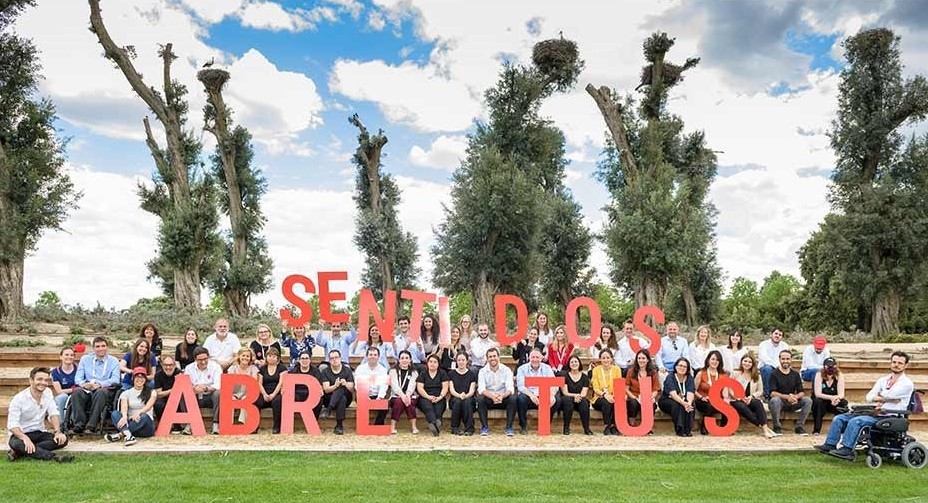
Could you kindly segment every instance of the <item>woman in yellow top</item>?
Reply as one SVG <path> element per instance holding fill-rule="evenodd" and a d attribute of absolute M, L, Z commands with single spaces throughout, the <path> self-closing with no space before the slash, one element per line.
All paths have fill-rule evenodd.
<path fill-rule="evenodd" d="M 614 388 L 614 380 L 622 378 L 620 369 L 613 365 L 614 359 L 612 351 L 607 348 L 600 351 L 600 365 L 594 368 L 591 385 L 593 392 L 593 408 L 602 413 L 604 428 L 603 435 L 619 435 L 614 418 L 614 405 L 615 401 Z"/>

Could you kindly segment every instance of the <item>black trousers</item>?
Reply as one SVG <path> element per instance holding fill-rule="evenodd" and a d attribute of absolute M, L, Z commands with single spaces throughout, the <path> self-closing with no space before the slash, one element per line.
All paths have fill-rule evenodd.
<path fill-rule="evenodd" d="M 25 444 L 22 440 L 15 436 L 11 436 L 9 442 L 10 448 L 20 456 L 43 460 L 49 460 L 53 459 L 55 455 L 52 451 L 59 449 L 67 445 L 67 441 L 61 445 L 57 444 L 54 438 L 54 433 L 43 431 L 35 431 L 31 432 L 27 432 L 26 436 L 31 440 L 35 447 L 35 451 L 32 454 L 26 453 Z"/>
<path fill-rule="evenodd" d="M 590 414 L 590 404 L 588 399 L 584 397 L 579 402 L 575 402 L 573 397 L 561 396 L 560 402 L 560 406 L 563 416 L 564 431 L 568 431 L 572 416 L 574 411 L 578 411 L 582 427 L 585 431 L 589 430 Z"/>
<path fill-rule="evenodd" d="M 516 398 L 510 395 L 497 404 L 490 399 L 484 396 L 479 396 L 476 401 L 477 403 L 478 414 L 482 427 L 488 427 L 488 416 L 487 412 L 489 409 L 506 410 L 506 428 L 512 428 L 513 423 L 516 411 Z"/>
<path fill-rule="evenodd" d="M 637 399 L 626 398 L 626 402 L 627 416 L 629 423 L 637 417 L 640 417 L 642 407 L 640 403 Z M 657 403 L 652 401 L 654 409 L 655 411 L 657 408 Z"/>
<path fill-rule="evenodd" d="M 266 408 L 271 408 L 272 412 L 273 433 L 279 433 L 281 425 L 282 399 L 281 394 L 278 393 L 270 402 L 266 401 L 263 395 L 259 395 L 254 404 L 259 410 L 259 411 Z M 260 423 L 260 412 L 259 414 L 259 425 Z"/>
<path fill-rule="evenodd" d="M 353 394 L 344 387 L 340 386 L 330 394 L 324 394 L 324 403 L 330 410 L 335 412 L 335 417 L 337 425 L 340 425 L 345 418 L 348 405 L 353 401 Z"/>
<path fill-rule="evenodd" d="M 762 402 L 756 398 L 752 398 L 749 404 L 746 404 L 740 400 L 733 400 L 729 403 L 735 408 L 739 415 L 750 423 L 756 426 L 761 426 L 766 424 L 767 420 L 766 412 Z"/>
<path fill-rule="evenodd" d="M 446 401 L 443 399 L 433 403 L 423 397 L 419 397 L 417 401 L 417 408 L 425 414 L 427 422 L 431 424 L 442 418 L 446 408 Z"/>
<path fill-rule="evenodd" d="M 94 430 L 98 428 L 104 411 L 107 405 L 111 403 L 116 392 L 116 387 L 109 388 L 100 388 L 89 393 L 81 389 L 76 390 L 72 393 L 70 418 L 76 429 L 87 429 Z"/>
<path fill-rule="evenodd" d="M 596 410 L 602 413 L 604 427 L 615 426 L 614 411 L 614 404 L 602 397 L 600 397 L 594 402 L 593 407 Z"/>
<path fill-rule="evenodd" d="M 837 406 L 833 405 L 829 399 L 814 398 L 812 407 L 813 421 L 813 433 L 820 433 L 822 428 L 823 419 L 826 414 L 829 413 L 836 415 L 847 412 L 848 403 L 847 400 L 842 399 Z M 840 408 L 844 410 L 839 410 Z"/>
<path fill-rule="evenodd" d="M 668 397 L 662 397 L 659 401 L 659 408 L 664 412 L 671 415 L 676 434 L 691 434 L 693 422 L 695 418 L 695 410 L 687 412 L 681 404 Z"/>
<path fill-rule="evenodd" d="M 459 429 L 462 423 L 466 432 L 474 432 L 474 419 L 473 415 L 475 407 L 475 400 L 473 396 L 463 399 L 452 396 L 449 401 L 451 412 L 451 426 L 452 430 Z"/>

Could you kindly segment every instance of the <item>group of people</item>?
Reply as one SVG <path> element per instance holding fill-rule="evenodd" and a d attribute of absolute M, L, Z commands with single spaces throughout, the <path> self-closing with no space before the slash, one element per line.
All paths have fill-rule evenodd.
<path fill-rule="evenodd" d="M 500 362 L 500 347 L 484 323 L 472 330 L 469 316 L 452 328 L 449 341 L 440 341 L 436 318 L 425 315 L 418 336 L 410 336 L 410 318 L 400 317 L 392 342 L 384 342 L 376 325 L 371 326 L 365 339 L 359 339 L 355 330 L 332 322 L 329 333 L 308 334 L 306 327 L 285 325 L 276 340 L 267 324 L 258 325 L 255 339 L 245 348 L 224 319 L 216 320 L 213 333 L 200 344 L 196 330 L 188 329 L 172 355 L 162 353 L 162 343 L 156 326 L 147 323 L 130 350 L 120 359 L 110 355 L 105 338 L 94 338 L 91 352 L 76 363 L 73 348 L 61 350 L 61 365 L 54 369 L 32 369 L 29 387 L 13 400 L 23 408 L 10 407 L 11 460 L 24 454 L 41 459 L 68 460 L 51 452 L 67 444 L 68 435 L 100 430 L 107 404 L 113 403 L 109 417 L 117 432 L 105 435 L 105 440 L 133 445 L 139 438 L 153 435 L 178 375 L 185 374 L 191 379 L 199 406 L 212 409 L 212 433 L 218 433 L 221 376 L 225 373 L 254 377 L 261 392 L 253 405 L 272 409 L 272 433 L 280 433 L 282 401 L 282 376 L 289 372 L 314 376 L 320 383 L 324 396 L 313 412 L 318 419 L 335 419 L 334 434 L 343 434 L 347 409 L 359 393 L 389 402 L 386 410 L 377 411 L 373 424 L 384 425 L 389 415 L 391 434 L 405 415 L 412 433 L 417 435 L 420 415 L 432 436 L 441 434 L 446 409 L 450 409 L 450 433 L 474 436 L 476 411 L 481 435 L 490 435 L 488 410 L 505 410 L 505 435 L 514 436 L 516 419 L 522 434 L 527 433 L 527 411 L 547 404 L 549 410 L 538 413 L 563 416 L 563 434 L 569 435 L 574 414 L 579 415 L 583 434 L 592 435 L 590 410 L 601 412 L 604 436 L 620 434 L 614 412 L 616 400 L 625 400 L 628 424 L 639 422 L 644 405 L 670 415 L 677 436 L 691 436 L 694 428 L 707 435 L 705 418 L 721 415 L 709 400 L 709 390 L 721 377 L 731 377 L 744 393 L 725 387 L 721 397 L 768 439 L 782 434 L 781 412 L 798 411 L 796 434 L 804 434 L 808 414 L 813 413 L 813 433 L 820 433 L 825 413 L 847 413 L 844 378 L 821 336 L 804 351 L 801 371 L 792 369 L 792 355 L 778 328 L 759 346 L 757 356 L 744 348 L 740 332 L 730 333 L 725 347 L 715 347 L 709 326 L 698 327 L 691 343 L 682 337 L 676 323 L 668 323 L 658 353 L 651 355 L 648 340 L 636 334 L 629 320 L 620 333 L 607 324 L 589 351 L 591 363 L 586 367 L 567 338 L 565 326 L 550 327 L 544 314 L 538 314 L 525 339 L 511 346 L 516 372 Z M 550 389 L 545 400 L 527 378 L 562 376 L 564 385 Z M 295 400 L 306 400 L 310 390 L 298 384 Z M 346 363 L 348 355 L 364 356 L 355 370 Z M 316 345 L 324 351 L 319 366 L 311 362 Z M 51 421 L 55 432 L 44 435 L 44 417 Z M 177 433 L 191 434 L 190 425 L 174 425 Z M 616 381 L 624 381 L 624 396 L 617 396 Z M 289 366 L 282 363 L 282 352 L 289 351 Z M 772 420 L 772 428 L 767 426 L 766 400 Z M 234 389 L 233 397 L 244 397 L 244 389 Z M 830 431 L 826 447 L 835 444 Z M 641 349 L 632 351 L 633 339 Z"/>

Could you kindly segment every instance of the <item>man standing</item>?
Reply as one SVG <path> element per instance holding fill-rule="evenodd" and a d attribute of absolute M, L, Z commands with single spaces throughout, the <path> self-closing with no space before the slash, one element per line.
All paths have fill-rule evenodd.
<path fill-rule="evenodd" d="M 229 321 L 223 318 L 219 318 L 214 325 L 214 333 L 207 337 L 203 345 L 208 351 L 211 359 L 219 365 L 223 371 L 227 370 L 235 359 L 237 353 L 242 346 L 236 334 L 229 331 Z"/>
<path fill-rule="evenodd" d="M 792 356 L 789 350 L 782 350 L 779 355 L 779 368 L 772 373 L 769 380 L 771 388 L 769 392 L 770 396 L 769 407 L 774 427 L 774 433 L 780 434 L 782 432 L 780 415 L 782 411 L 798 411 L 797 425 L 795 429 L 796 434 L 805 435 L 804 425 L 812 406 L 812 400 L 804 395 L 802 380 L 799 373 L 791 368 L 791 362 Z"/>
<path fill-rule="evenodd" d="M 512 427 L 516 409 L 516 399 L 513 395 L 515 391 L 512 372 L 507 366 L 499 364 L 499 350 L 491 347 L 485 354 L 487 365 L 480 369 L 478 377 L 477 400 L 478 413 L 481 423 L 481 435 L 486 437 L 489 433 L 487 409 L 506 409 L 506 423 L 505 432 L 507 436 L 513 436 L 514 432 Z M 472 345 L 479 339 L 472 340 Z M 480 326 L 486 328 L 485 324 Z"/>
<path fill-rule="evenodd" d="M 520 431 L 523 435 L 527 433 L 527 409 L 539 409 L 540 404 L 539 387 L 535 386 L 526 386 L 525 381 L 527 377 L 554 377 L 554 372 L 548 364 L 542 363 L 543 355 L 537 348 L 530 351 L 529 362 L 518 367 L 517 372 L 516 383 L 518 394 L 516 399 Z M 554 406 L 557 387 L 550 387 L 550 393 L 549 408 Z M 550 409 L 543 411 L 539 410 L 539 414 L 550 414 Z"/>
<path fill-rule="evenodd" d="M 69 462 L 73 460 L 73 455 L 56 455 L 52 452 L 67 445 L 68 437 L 60 431 L 59 414 L 52 392 L 49 388 L 51 380 L 49 368 L 37 367 L 31 370 L 29 376 L 29 387 L 15 395 L 9 404 L 7 429 L 9 437 L 8 459 L 13 462 L 20 457 L 29 457 L 41 460 L 54 460 L 58 462 Z M 44 425 L 47 417 L 51 423 L 55 433 L 49 433 Z"/>
<path fill-rule="evenodd" d="M 788 351 L 790 348 L 788 344 L 782 341 L 783 337 L 783 331 L 776 327 L 771 333 L 770 339 L 760 342 L 758 349 L 758 363 L 764 389 L 765 399 L 769 400 L 771 396 L 770 377 L 779 366 L 779 356 L 782 351 Z"/>
<path fill-rule="evenodd" d="M 345 418 L 347 407 L 352 402 L 355 383 L 353 373 L 347 365 L 342 364 L 340 351 L 336 349 L 331 349 L 328 354 L 329 365 L 319 373 L 323 391 L 323 402 L 325 407 L 320 417 L 329 417 L 334 410 L 336 422 L 334 433 L 340 435 L 344 434 L 343 422 Z"/>
<path fill-rule="evenodd" d="M 825 360 L 830 357 L 830 351 L 826 346 L 827 342 L 826 337 L 818 336 L 813 339 L 812 344 L 807 346 L 803 352 L 802 362 L 800 372 L 803 381 L 810 382 L 814 380 L 815 375 L 822 367 Z"/>
<path fill-rule="evenodd" d="M 330 357 L 333 351 L 337 351 L 340 357 L 344 355 L 347 359 L 350 354 L 350 346 L 357 336 L 355 329 L 350 328 L 347 335 L 341 333 L 342 326 L 340 322 L 333 322 L 331 325 L 331 331 L 330 335 L 324 334 L 323 329 L 320 328 L 316 337 L 316 342 L 323 347 L 325 363 L 331 364 Z"/>
<path fill-rule="evenodd" d="M 173 356 L 169 355 L 164 355 L 161 361 L 161 365 L 155 375 L 153 383 L 156 400 L 154 407 L 155 418 L 160 421 L 169 398 L 175 381 L 175 378 L 183 372 L 178 366 Z M 185 403 L 181 400 L 178 411 L 182 412 L 186 411 Z M 172 433 L 182 432 L 179 425 L 174 425 Z"/>
<path fill-rule="evenodd" d="M 219 434 L 218 426 L 220 402 L 220 388 L 222 369 L 218 363 L 210 358 L 210 352 L 204 347 L 199 347 L 194 350 L 194 362 L 187 366 L 184 373 L 190 377 L 196 394 L 198 407 L 211 407 L 212 415 L 212 434 Z M 189 425 L 183 429 L 183 434 L 191 434 Z"/>
<path fill-rule="evenodd" d="M 481 323 L 478 327 L 478 337 L 471 340 L 470 347 L 470 355 L 472 355 L 472 369 L 479 374 L 479 370 L 487 364 L 487 352 L 492 348 L 499 348 L 498 342 L 489 338 L 489 329 L 487 323 Z"/>
<path fill-rule="evenodd" d="M 389 388 L 388 383 L 388 372 L 387 368 L 380 364 L 380 352 L 378 347 L 369 347 L 366 352 L 366 361 L 360 363 L 355 372 L 355 383 L 359 388 L 363 382 L 367 390 L 368 396 L 371 400 L 380 399 L 384 399 Z M 387 409 L 377 410 L 377 413 L 374 424 L 379 425 L 385 424 Z"/>
<path fill-rule="evenodd" d="M 657 363 L 659 369 L 661 364 L 667 372 L 673 373 L 675 362 L 680 358 L 687 358 L 689 354 L 688 342 L 685 338 L 679 337 L 679 326 L 676 322 L 671 322 L 666 325 L 666 334 L 661 340 L 661 347 L 657 357 Z"/>
<path fill-rule="evenodd" d="M 97 430 L 105 407 L 113 398 L 116 388 L 120 382 L 119 359 L 109 354 L 106 339 L 98 336 L 92 341 L 94 353 L 83 356 L 78 365 L 75 381 L 80 390 L 72 393 L 71 418 L 74 424 L 73 430 L 77 434 L 82 434 L 85 429 L 92 431 Z M 89 403 L 90 417 L 86 416 Z"/>
<path fill-rule="evenodd" d="M 900 351 L 896 351 L 891 354 L 890 374 L 878 379 L 866 396 L 866 402 L 876 405 L 877 410 L 884 413 L 905 412 L 908 408 L 914 388 L 914 383 L 905 373 L 906 368 L 909 361 L 909 355 Z M 874 424 L 879 420 L 878 416 L 860 414 L 846 413 L 835 416 L 829 428 L 825 443 L 814 447 L 820 451 L 852 462 L 855 458 L 855 449 L 861 429 Z M 842 448 L 836 447 L 841 440 Z"/>

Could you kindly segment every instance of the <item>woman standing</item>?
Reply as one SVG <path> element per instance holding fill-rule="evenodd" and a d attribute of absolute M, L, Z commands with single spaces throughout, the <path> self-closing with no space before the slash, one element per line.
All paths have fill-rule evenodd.
<path fill-rule="evenodd" d="M 615 401 L 614 390 L 614 380 L 622 378 L 620 369 L 613 365 L 614 359 L 612 351 L 604 348 L 600 353 L 600 365 L 594 368 L 591 383 L 593 391 L 593 408 L 602 413 L 604 427 L 603 435 L 619 435 L 614 419 L 614 405 Z"/>
<path fill-rule="evenodd" d="M 841 372 L 834 357 L 824 359 L 822 368 L 815 375 L 813 383 L 813 391 L 814 395 L 812 408 L 813 418 L 813 434 L 817 435 L 821 433 L 823 419 L 826 413 L 840 414 L 848 411 L 848 402 L 845 398 L 845 377 Z"/>
<path fill-rule="evenodd" d="M 715 349 L 715 345 L 711 341 L 711 331 L 708 325 L 703 325 L 698 328 L 692 344 L 689 346 L 689 361 L 694 373 L 702 368 L 708 355 L 711 350 Z"/>
<path fill-rule="evenodd" d="M 179 367 L 183 371 L 189 365 L 194 362 L 193 352 L 199 344 L 197 331 L 192 328 L 188 328 L 185 332 L 183 341 L 176 346 L 175 351 L 175 359 Z"/>
<path fill-rule="evenodd" d="M 272 339 L 272 331 L 269 325 L 261 323 L 257 327 L 256 338 L 250 344 L 250 348 L 255 357 L 255 365 L 260 368 L 266 364 L 266 354 L 269 349 L 274 348 L 281 354 L 282 350 L 280 343 Z M 295 366 L 297 362 L 295 361 L 298 357 L 291 356 L 291 363 Z"/>
<path fill-rule="evenodd" d="M 451 327 L 450 342 L 449 347 L 442 348 L 440 362 L 441 368 L 449 371 L 456 369 L 456 358 L 458 354 L 463 354 L 467 355 L 466 347 L 463 343 L 462 338 L 463 329 L 458 326 Z"/>
<path fill-rule="evenodd" d="M 474 423 L 475 398 L 477 379 L 476 374 L 470 370 L 468 359 L 466 353 L 459 353 L 456 358 L 456 368 L 449 373 L 450 385 L 449 389 L 451 414 L 451 434 L 473 435 L 475 430 Z M 459 428 L 463 421 L 463 429 Z"/>
<path fill-rule="evenodd" d="M 148 374 L 144 367 L 136 367 L 131 372 L 132 386 L 120 394 L 118 408 L 111 413 L 111 420 L 119 432 L 105 435 L 105 439 L 110 442 L 115 442 L 124 436 L 124 446 L 131 446 L 137 442 L 136 437 L 150 437 L 154 435 L 155 429 L 152 415 L 152 411 L 156 400 L 156 396 L 152 389 L 147 385 Z"/>
<path fill-rule="evenodd" d="M 530 354 L 533 349 L 538 349 L 544 355 L 546 351 L 546 347 L 539 339 L 538 329 L 534 327 L 530 327 L 525 339 L 516 343 L 512 355 L 513 359 L 518 367 L 519 366 L 528 363 Z"/>
<path fill-rule="evenodd" d="M 694 380 L 690 373 L 690 362 L 684 358 L 679 358 L 674 365 L 674 372 L 668 374 L 664 381 L 661 397 L 659 401 L 659 409 L 672 416 L 676 435 L 680 437 L 692 437 L 691 429 L 695 414 L 694 402 L 695 390 Z"/>
<path fill-rule="evenodd" d="M 260 386 L 260 394 L 254 405 L 260 410 L 266 408 L 271 408 L 273 419 L 272 434 L 280 434 L 281 421 L 282 401 L 281 393 L 282 381 L 281 376 L 288 372 L 280 363 L 280 352 L 276 348 L 272 348 L 267 351 L 266 358 L 266 364 L 259 370 L 258 377 L 258 382 Z"/>
<path fill-rule="evenodd" d="M 582 364 L 578 356 L 574 355 L 568 358 L 567 371 L 564 376 L 565 382 L 561 389 L 560 405 L 563 416 L 563 435 L 570 435 L 570 424 L 574 410 L 579 412 L 582 427 L 585 435 L 594 435 L 589 426 L 590 416 L 590 403 L 587 397 L 590 386 L 590 380 L 586 373 L 582 372 Z"/>
<path fill-rule="evenodd" d="M 413 434 L 418 434 L 416 409 L 417 401 L 416 385 L 418 373 L 413 366 L 411 353 L 407 350 L 400 350 L 395 366 L 388 373 L 392 395 L 389 401 L 391 416 L 391 434 L 397 434 L 396 425 L 404 411 L 409 420 Z"/>
<path fill-rule="evenodd" d="M 731 397 L 731 405 L 738 411 L 739 415 L 750 423 L 758 427 L 766 438 L 780 436 L 766 425 L 767 418 L 762 399 L 764 395 L 764 389 L 755 358 L 752 354 L 748 353 L 740 359 L 738 370 L 732 371 L 732 378 L 739 382 L 743 388 L 745 397 L 741 399 Z"/>
<path fill-rule="evenodd" d="M 641 348 L 636 354 L 634 363 L 626 375 L 626 396 L 627 416 L 630 425 L 634 417 L 639 417 L 645 402 L 641 394 L 641 381 L 651 381 L 651 405 L 654 411 L 657 411 L 658 396 L 661 390 L 658 372 L 652 361 L 649 351 Z M 648 433 L 653 434 L 653 431 Z"/>
<path fill-rule="evenodd" d="M 566 329 L 564 325 L 559 325 L 554 332 L 554 340 L 548 345 L 547 356 L 547 362 L 556 375 L 560 375 L 569 358 L 573 353 L 574 349 L 574 345 L 567 340 Z M 539 332 L 539 340 L 541 340 L 540 330 Z"/>

